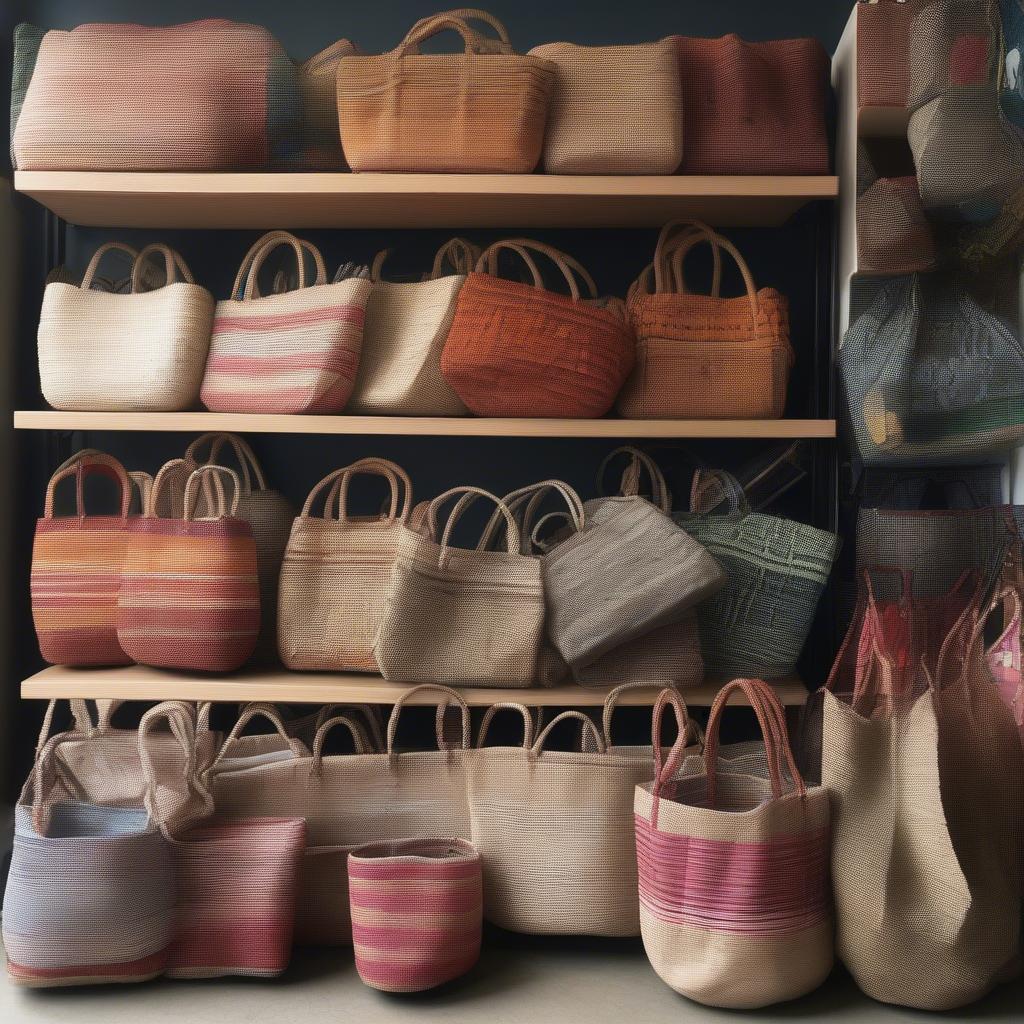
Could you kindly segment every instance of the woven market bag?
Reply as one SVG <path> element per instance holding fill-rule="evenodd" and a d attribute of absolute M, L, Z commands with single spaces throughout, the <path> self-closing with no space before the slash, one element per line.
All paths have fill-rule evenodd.
<path fill-rule="evenodd" d="M 758 290 L 742 255 L 728 240 L 695 222 L 666 225 L 659 239 L 654 258 L 654 293 L 649 293 L 649 274 L 645 271 L 631 287 L 627 305 L 636 336 L 636 365 L 617 402 L 619 414 L 629 418 L 693 418 L 697 419 L 780 418 L 785 410 L 788 379 L 795 358 L 789 339 L 789 301 L 772 287 Z M 731 255 L 741 272 L 747 293 L 737 298 L 720 298 L 717 272 L 710 297 L 690 294 L 681 271 L 682 262 L 698 243 L 710 244 L 717 263 L 721 249 Z M 668 272 L 672 265 L 680 269 L 673 275 Z"/>
<path fill-rule="evenodd" d="M 15 832 L 3 907 L 3 937 L 9 979 L 20 986 L 43 987 L 145 981 L 162 973 L 173 934 L 174 884 L 170 852 L 164 839 L 143 808 L 106 807 L 81 801 L 61 782 L 67 775 L 53 772 L 53 756 L 75 733 L 53 736 L 39 751 L 15 811 Z"/>
<path fill-rule="evenodd" d="M 370 458 L 330 473 L 312 489 L 300 515 L 293 524 L 281 574 L 278 634 L 281 658 L 288 668 L 300 670 L 379 672 L 374 650 L 402 530 L 412 508 L 412 485 L 406 472 L 390 461 Z M 389 487 L 390 507 L 378 516 L 351 516 L 348 511 L 348 497 L 351 478 L 360 474 L 382 477 Z M 312 515 L 313 505 L 327 491 L 322 517 Z"/>
<path fill-rule="evenodd" d="M 441 358 L 442 376 L 474 415 L 498 417 L 597 418 L 607 413 L 634 365 L 634 341 L 622 303 L 615 299 L 598 299 L 595 283 L 586 270 L 569 255 L 530 239 L 509 239 L 495 243 L 483 253 L 459 294 L 454 318 Z M 498 262 L 501 252 L 517 253 L 530 272 L 532 285 L 500 278 Z M 547 290 L 533 254 L 544 254 L 556 265 L 569 289 L 569 296 Z M 580 281 L 589 296 L 581 295 Z"/>
<path fill-rule="evenodd" d="M 39 40 L 37 30 L 18 36 L 25 52 L 16 59 L 24 95 L 12 127 L 12 162 L 21 170 L 198 171 L 262 170 L 283 157 L 296 142 L 299 108 L 295 69 L 277 42 L 263 27 L 214 19 L 164 27 L 123 24 L 85 24 L 68 31 L 46 31 Z"/>
<path fill-rule="evenodd" d="M 984 458 L 1019 444 L 1024 436 L 1024 345 L 1008 323 L 978 305 L 960 281 L 913 275 L 885 282 L 862 315 L 852 322 L 839 348 L 838 364 L 859 454 L 866 465 L 946 464 Z"/>
<path fill-rule="evenodd" d="M 745 174 L 768 175 L 823 175 L 829 173 L 829 150 L 826 126 L 826 106 L 830 61 L 818 40 L 806 38 L 751 43 L 732 34 L 716 39 L 676 37 L 681 75 L 685 141 L 681 173 L 693 175 Z"/>
<path fill-rule="evenodd" d="M 530 687 L 534 681 L 544 623 L 544 598 L 540 560 L 520 554 L 519 528 L 504 502 L 488 492 L 472 486 L 449 489 L 429 503 L 421 533 L 402 524 L 385 609 L 374 650 L 382 675 L 389 680 L 421 680 L 457 686 Z M 478 496 L 494 501 L 506 522 L 506 551 L 467 550 L 450 547 L 452 531 L 469 501 Z M 449 515 L 442 532 L 438 530 L 437 515 L 442 504 L 457 496 L 461 498 Z"/>
<path fill-rule="evenodd" d="M 53 665 L 121 665 L 131 663 L 117 639 L 117 597 L 132 519 L 129 515 L 130 483 L 123 467 L 115 458 L 89 449 L 68 459 L 54 474 L 47 487 L 43 517 L 37 521 L 33 548 L 30 586 L 33 618 L 42 657 Z M 84 482 L 89 475 L 104 475 L 117 483 L 120 493 L 120 515 L 88 515 L 84 506 Z M 72 477 L 76 483 L 76 515 L 54 516 L 54 502 L 57 485 Z"/>
<path fill-rule="evenodd" d="M 683 158 L 683 111 L 678 51 L 673 39 L 664 39 L 650 44 L 587 47 L 564 42 L 544 44 L 531 50 L 530 55 L 547 60 L 555 65 L 555 82 L 544 142 L 543 166 L 546 173 L 575 174 L 613 174 L 674 175 Z"/>
<path fill-rule="evenodd" d="M 455 839 L 422 839 L 416 838 L 365 845 L 352 851 L 347 861 L 356 968 L 362 981 L 370 987 L 387 992 L 417 992 L 430 989 L 464 975 L 477 963 L 480 954 L 482 925 L 481 855 L 466 841 Z"/>
<path fill-rule="evenodd" d="M 903 700 L 890 700 L 900 652 L 882 635 L 866 645 L 853 690 L 835 685 L 825 691 L 822 780 L 835 796 L 832 872 L 836 902 L 838 954 L 865 993 L 880 1001 L 934 1011 L 964 1006 L 1020 971 L 1020 921 L 1024 799 L 1024 757 L 1016 725 L 986 666 L 982 638 L 987 616 L 977 603 L 969 605 L 944 641 L 935 670 Z"/>
<path fill-rule="evenodd" d="M 228 447 L 233 451 L 240 481 L 236 516 L 251 525 L 255 545 L 260 592 L 261 621 L 259 638 L 254 657 L 263 662 L 275 660 L 277 656 L 277 618 L 279 577 L 295 511 L 289 500 L 278 491 L 268 487 L 262 468 L 251 447 L 245 439 L 235 434 L 208 433 L 199 437 L 188 446 L 185 457 L 185 475 L 203 465 L 220 464 L 222 451 Z M 213 502 L 204 494 L 205 514 L 213 514 Z M 205 449 L 207 453 L 205 460 L 201 454 Z M 160 516 L 159 510 L 155 509 L 154 514 Z"/>
<path fill-rule="evenodd" d="M 180 255 L 158 242 L 137 253 L 120 243 L 110 242 L 95 250 L 80 287 L 58 281 L 46 285 L 38 332 L 39 370 L 43 395 L 52 408 L 76 411 L 181 411 L 193 407 L 197 402 L 210 341 L 214 303 L 209 291 L 196 284 Z M 130 294 L 94 290 L 90 287 L 103 255 L 116 248 L 134 257 Z M 163 255 L 166 270 L 165 285 L 153 290 L 141 291 L 146 262 L 153 256 Z"/>
<path fill-rule="evenodd" d="M 697 1002 L 730 1009 L 754 1009 L 793 999 L 813 991 L 829 976 L 833 965 L 833 925 L 829 878 L 830 814 L 828 790 L 804 785 L 789 747 L 783 710 L 771 688 L 761 681 L 739 679 L 727 685 L 717 696 L 708 722 L 704 772 L 680 776 L 675 773 L 683 758 L 679 740 L 663 766 L 660 747 L 656 747 L 655 781 L 636 787 L 635 808 L 641 927 L 645 949 L 655 971 L 673 990 Z M 748 695 L 762 727 L 770 767 L 769 780 L 726 771 L 716 762 L 720 721 L 730 695 L 741 690 Z M 684 712 L 674 692 L 664 691 L 654 711 L 656 738 L 665 704 L 671 703 L 681 724 Z M 794 783 L 786 786 L 783 765 Z"/>
<path fill-rule="evenodd" d="M 909 88 L 909 41 L 913 21 L 929 0 L 861 0 L 857 5 L 857 108 L 874 107 L 906 107 Z"/>
<path fill-rule="evenodd" d="M 240 668 L 252 655 L 258 638 L 260 619 L 260 599 L 256 549 L 251 526 L 237 516 L 240 493 L 239 477 L 230 469 L 213 465 L 200 467 L 190 475 L 185 492 L 185 516 L 182 520 L 158 518 L 151 511 L 134 526 L 118 599 L 118 639 L 127 655 L 140 664 L 195 671 L 228 672 Z M 217 498 L 210 518 L 194 518 L 202 478 L 210 477 Z M 223 482 L 225 478 L 234 487 L 230 503 L 226 498 Z M 154 488 L 153 502 L 158 500 L 158 488 Z"/>
<path fill-rule="evenodd" d="M 359 47 L 348 39 L 341 39 L 295 67 L 302 112 L 300 164 L 304 169 L 315 171 L 342 171 L 347 169 L 340 139 L 337 103 L 337 75 L 341 58 L 360 53 Z"/>
<path fill-rule="evenodd" d="M 467 409 L 441 375 L 441 356 L 455 313 L 456 300 L 480 252 L 463 238 L 453 238 L 438 250 L 429 278 L 419 282 L 394 282 L 381 280 L 380 273 L 388 251 L 377 254 L 371 273 L 373 284 L 367 304 L 362 354 L 347 412 L 354 415 L 379 414 L 419 416 L 465 416 Z"/>
<path fill-rule="evenodd" d="M 549 102 L 554 88 L 555 68 L 549 61 L 513 53 L 510 46 L 480 48 L 478 34 L 462 19 L 441 14 L 418 22 L 394 51 L 376 56 L 345 56 L 338 68 L 338 107 L 343 151 L 352 171 L 458 172 L 525 174 L 533 172 L 541 157 Z M 447 30 L 458 32 L 466 46 L 464 54 L 420 54 L 418 45 Z"/>

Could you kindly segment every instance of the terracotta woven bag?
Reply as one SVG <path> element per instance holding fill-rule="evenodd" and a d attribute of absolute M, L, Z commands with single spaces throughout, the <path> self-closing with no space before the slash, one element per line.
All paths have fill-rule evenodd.
<path fill-rule="evenodd" d="M 209 291 L 196 284 L 180 255 L 161 243 L 148 246 L 139 253 L 120 243 L 107 242 L 94 252 L 80 287 L 58 281 L 46 285 L 38 332 L 39 367 L 42 392 L 48 403 L 56 409 L 90 411 L 178 411 L 192 408 L 197 401 L 209 347 L 214 303 Z M 92 290 L 91 285 L 103 255 L 114 248 L 128 253 L 134 258 L 130 294 Z M 141 290 L 147 261 L 158 254 L 165 259 L 165 285 L 150 291 Z"/>
<path fill-rule="evenodd" d="M 861 0 L 857 5 L 857 107 L 905 107 L 909 88 L 909 37 L 913 21 L 927 3 L 927 0 Z"/>
<path fill-rule="evenodd" d="M 132 662 L 117 639 L 117 597 L 128 541 L 128 532 L 134 517 L 129 517 L 130 483 L 122 465 L 114 458 L 91 449 L 74 456 L 57 469 L 47 487 L 43 517 L 37 521 L 32 557 L 31 586 L 32 613 L 42 657 L 53 665 L 120 665 Z M 84 482 L 89 475 L 103 475 L 115 481 L 120 492 L 120 515 L 87 515 L 84 505 Z M 54 517 L 55 490 L 62 481 L 72 478 L 76 480 L 76 515 Z"/>
<path fill-rule="evenodd" d="M 649 267 L 629 290 L 628 307 L 637 340 L 636 367 L 617 400 L 620 414 L 632 418 L 694 418 L 701 419 L 780 418 L 785 410 L 788 379 L 795 358 L 790 342 L 788 300 L 773 288 L 758 289 L 743 257 L 728 240 L 697 223 L 667 225 L 659 238 L 654 261 L 654 294 L 649 293 Z M 734 298 L 721 298 L 716 273 L 711 296 L 690 295 L 681 271 L 683 261 L 697 244 L 708 243 L 715 253 L 716 265 L 722 249 L 732 257 L 742 274 L 747 294 Z"/>
<path fill-rule="evenodd" d="M 418 23 L 395 50 L 378 56 L 345 56 L 338 69 L 338 105 L 343 151 L 353 171 L 531 173 L 541 157 L 548 106 L 554 83 L 554 65 L 539 58 L 514 54 L 510 46 L 480 50 L 479 37 L 462 19 L 441 14 Z M 419 54 L 418 45 L 448 29 L 459 33 L 465 45 L 464 54 Z"/>
<path fill-rule="evenodd" d="M 318 171 L 339 171 L 347 168 L 340 140 L 337 104 L 337 75 L 341 58 L 362 52 L 356 44 L 347 39 L 341 39 L 297 66 L 296 70 L 302 110 L 302 146 L 299 156 L 299 163 L 304 169 Z"/>
<path fill-rule="evenodd" d="M 806 788 L 790 751 L 783 710 L 771 688 L 758 680 L 736 680 L 720 691 L 713 705 L 707 728 L 704 772 L 678 776 L 683 744 L 679 739 L 663 765 L 658 738 L 664 706 L 671 703 L 682 726 L 685 711 L 673 691 L 663 691 L 654 713 L 655 781 L 636 788 L 635 811 L 641 926 L 645 949 L 656 972 L 672 989 L 699 1003 L 733 1009 L 757 1008 L 796 998 L 816 989 L 830 974 L 833 964 L 833 925 L 829 878 L 829 792 L 822 787 Z M 722 771 L 716 758 L 721 717 L 731 694 L 741 690 L 748 695 L 764 733 L 769 765 L 769 780 Z M 787 787 L 783 765 L 794 783 Z"/>
<path fill-rule="evenodd" d="M 366 304 L 371 288 L 369 280 L 354 278 L 327 284 L 326 267 L 317 247 L 284 231 L 271 231 L 259 239 L 244 257 L 232 289 L 232 299 L 217 302 L 201 397 L 208 410 L 220 412 L 294 414 L 330 414 L 340 412 L 349 399 L 360 357 Z M 291 246 L 297 262 L 298 282 L 297 289 L 261 297 L 257 278 L 266 258 L 279 246 Z M 315 268 L 315 279 L 307 281 L 305 255 L 310 254 Z"/>
<path fill-rule="evenodd" d="M 295 512 L 289 500 L 277 490 L 268 487 L 261 465 L 248 442 L 239 435 L 210 433 L 201 436 L 190 444 L 186 452 L 185 481 L 188 473 L 202 465 L 221 464 L 224 448 L 230 448 L 233 452 L 240 483 L 236 516 L 250 525 L 255 543 L 260 591 L 260 634 L 254 657 L 263 662 L 277 659 L 277 615 L 279 580 L 284 554 Z M 199 507 L 207 514 L 213 514 L 213 504 L 207 494 Z M 205 449 L 205 460 L 201 454 Z M 161 515 L 156 508 L 154 514 Z"/>
<path fill-rule="evenodd" d="M 514 519 L 500 498 L 476 487 L 451 488 L 428 505 L 422 534 L 402 524 L 385 610 L 374 650 L 382 674 L 388 680 L 424 680 L 453 685 L 483 685 L 497 687 L 529 687 L 534 680 L 544 621 L 544 596 L 539 559 L 521 555 L 518 530 Z M 496 503 L 506 520 L 506 551 L 463 550 L 450 546 L 452 532 L 469 500 L 479 495 Z M 444 502 L 461 495 L 439 534 L 436 514 Z"/>
<path fill-rule="evenodd" d="M 685 174 L 823 175 L 829 172 L 829 150 L 826 123 L 826 102 L 830 60 L 820 42 L 810 38 L 749 42 L 732 33 L 717 39 L 676 37 L 682 81 L 682 105 L 685 122 L 685 145 L 681 170 Z"/>
<path fill-rule="evenodd" d="M 563 42 L 544 44 L 529 52 L 555 65 L 555 84 L 545 137 L 543 162 L 546 173 L 585 174 L 675 174 L 683 157 L 683 110 L 677 46 L 672 39 L 635 45 L 585 47 Z"/>
<path fill-rule="evenodd" d="M 634 364 L 634 341 L 621 301 L 614 299 L 598 299 L 596 285 L 585 269 L 573 258 L 546 245 L 526 239 L 511 239 L 495 243 L 485 251 L 459 294 L 454 320 L 441 359 L 442 376 L 475 415 L 501 417 L 599 417 L 608 412 Z M 498 257 L 503 251 L 517 254 L 531 273 L 532 286 L 498 276 Z M 533 254 L 545 254 L 559 270 L 571 293 L 567 296 L 547 290 Z"/>
<path fill-rule="evenodd" d="M 453 320 L 457 297 L 479 254 L 478 248 L 461 238 L 453 238 L 439 249 L 427 280 L 411 282 L 383 281 L 380 274 L 389 250 L 378 253 L 371 271 L 373 284 L 367 305 L 362 355 L 353 389 L 346 411 L 351 414 L 382 414 L 420 416 L 465 416 L 467 409 L 441 375 L 441 355 Z"/>
<path fill-rule="evenodd" d="M 118 638 L 124 651 L 136 662 L 158 667 L 228 673 L 242 666 L 253 653 L 259 632 L 260 606 L 256 550 L 251 525 L 237 517 L 240 483 L 234 471 L 218 466 L 202 466 L 190 475 L 185 492 L 185 517 L 180 520 L 158 518 L 151 512 L 134 525 L 118 601 Z M 194 519 L 201 481 L 208 476 L 213 483 L 217 501 L 210 518 Z M 230 503 L 224 493 L 224 479 L 234 487 Z M 154 488 L 153 503 L 158 500 L 159 488 Z"/>
<path fill-rule="evenodd" d="M 281 574 L 279 617 L 279 648 L 283 662 L 291 669 L 378 672 L 374 650 L 402 530 L 412 508 L 412 485 L 403 469 L 386 460 L 369 458 L 329 474 L 312 489 L 300 515 L 293 524 Z M 390 507 L 379 516 L 351 516 L 348 511 L 348 497 L 351 478 L 360 474 L 383 477 L 390 490 Z M 322 518 L 311 515 L 314 504 L 328 488 Z"/>

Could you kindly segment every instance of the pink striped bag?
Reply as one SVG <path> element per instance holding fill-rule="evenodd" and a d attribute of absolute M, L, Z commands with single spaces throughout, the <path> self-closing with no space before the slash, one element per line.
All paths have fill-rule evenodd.
<path fill-rule="evenodd" d="M 210 349 L 200 397 L 209 410 L 221 412 L 296 414 L 309 413 L 330 414 L 340 412 L 349 399 L 361 355 L 365 311 L 371 288 L 370 281 L 356 277 L 329 284 L 322 256 L 315 246 L 284 231 L 271 231 L 258 240 L 244 257 L 233 286 L 231 299 L 217 302 Z M 257 279 L 264 262 L 274 248 L 290 245 L 297 261 L 297 289 L 261 297 Z M 306 278 L 306 253 L 312 258 L 316 276 L 311 283 Z"/>
<path fill-rule="evenodd" d="M 356 968 L 365 985 L 386 992 L 410 992 L 428 990 L 467 973 L 479 960 L 482 924 L 482 879 L 480 854 L 467 842 L 457 839 L 409 839 L 372 844 L 354 849 L 348 859 L 349 889 Z"/>
<path fill-rule="evenodd" d="M 655 781 L 636 788 L 635 809 L 641 930 L 646 952 L 657 974 L 674 990 L 699 1003 L 733 1009 L 752 1009 L 799 997 L 815 989 L 830 973 L 833 962 L 833 924 L 829 881 L 830 819 L 828 790 L 804 786 L 787 740 L 784 713 L 771 687 L 757 680 L 734 680 L 720 691 L 711 709 L 706 736 L 704 773 L 677 776 L 685 740 L 677 740 L 663 766 L 658 740 L 663 709 L 670 703 L 685 736 L 685 710 L 675 691 L 663 690 L 653 715 Z M 764 732 L 770 778 L 723 772 L 717 760 L 721 716 L 730 697 L 738 689 L 747 694 Z M 784 769 L 794 783 L 787 787 Z"/>

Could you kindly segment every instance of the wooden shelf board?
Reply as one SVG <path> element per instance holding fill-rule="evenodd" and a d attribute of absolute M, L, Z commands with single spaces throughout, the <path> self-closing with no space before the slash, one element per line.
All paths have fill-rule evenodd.
<path fill-rule="evenodd" d="M 597 176 L 453 174 L 17 171 L 14 186 L 72 224 L 87 226 L 157 228 L 503 227 L 618 227 L 659 226 L 673 218 L 698 217 L 721 226 L 772 226 L 782 224 L 807 202 L 835 199 L 839 180 L 832 176 Z"/>
<path fill-rule="evenodd" d="M 223 702 L 262 701 L 289 703 L 369 703 L 391 704 L 414 684 L 388 682 L 375 676 L 340 673 L 299 673 L 280 668 L 252 669 L 224 677 L 159 670 L 141 666 L 93 669 L 79 669 L 51 666 L 22 682 L 22 698 L 73 698 L 143 700 L 185 699 Z M 460 691 L 469 706 L 485 706 L 509 700 L 533 706 L 601 706 L 609 689 L 584 689 L 570 684 L 557 687 L 528 689 L 465 688 Z M 783 705 L 803 706 L 808 694 L 802 682 L 794 677 L 773 683 Z M 710 706 L 723 681 L 715 681 L 684 690 L 685 700 L 695 706 Z M 625 691 L 620 702 L 625 705 L 650 705 L 650 691 Z M 411 697 L 410 704 L 436 704 L 436 694 L 426 690 Z M 732 702 L 747 703 L 740 694 Z"/>
<path fill-rule="evenodd" d="M 617 419 L 518 419 L 362 416 L 305 416 L 195 412 L 163 413 L 69 412 L 43 410 L 14 412 L 14 427 L 20 429 L 66 431 L 168 431 L 187 432 L 224 431 L 248 433 L 429 436 L 622 438 L 832 439 L 836 437 L 836 420 L 639 420 Z"/>

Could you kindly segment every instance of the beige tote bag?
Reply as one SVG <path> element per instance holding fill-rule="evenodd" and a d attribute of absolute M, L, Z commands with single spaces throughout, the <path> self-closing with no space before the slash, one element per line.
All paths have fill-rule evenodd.
<path fill-rule="evenodd" d="M 555 83 L 545 136 L 543 163 L 546 173 L 671 175 L 678 169 L 683 157 L 683 110 L 678 52 L 674 39 L 664 39 L 650 44 L 587 47 L 564 42 L 548 43 L 534 48 L 529 53 L 555 65 Z"/>
<path fill-rule="evenodd" d="M 440 359 L 454 316 L 457 297 L 478 257 L 479 249 L 463 239 L 453 238 L 438 251 L 430 275 L 423 281 L 399 283 L 382 280 L 380 275 L 388 250 L 378 253 L 371 272 L 373 284 L 367 303 L 361 360 L 346 411 L 352 415 L 466 416 L 467 408 L 441 376 Z"/>
<path fill-rule="evenodd" d="M 544 623 L 544 599 L 540 560 L 520 554 L 519 528 L 502 500 L 478 487 L 456 487 L 442 494 L 428 505 L 422 534 L 403 524 L 383 619 L 374 651 L 383 676 L 388 680 L 426 681 L 457 685 L 528 688 L 534 681 Z M 452 532 L 464 510 L 477 497 L 485 497 L 496 504 L 506 522 L 506 551 L 467 550 L 450 547 Z M 455 496 L 460 496 L 439 536 L 437 517 L 439 508 Z"/>
<path fill-rule="evenodd" d="M 407 523 L 412 505 L 411 479 L 398 465 L 383 459 L 367 458 L 327 475 L 312 489 L 300 515 L 293 523 L 281 575 L 278 636 L 280 655 L 285 665 L 296 670 L 379 672 L 374 650 L 403 526 Z M 381 476 L 389 485 L 390 505 L 382 515 L 357 517 L 348 514 L 348 497 L 351 478 L 359 474 Z M 327 491 L 322 518 L 312 515 L 313 505 Z"/>
<path fill-rule="evenodd" d="M 80 286 L 57 281 L 46 285 L 38 332 L 39 367 L 42 393 L 54 409 L 81 411 L 184 411 L 196 406 L 210 342 L 214 307 L 213 295 L 195 283 L 181 255 L 162 243 L 151 244 L 138 253 L 121 243 L 108 242 L 95 251 Z M 116 248 L 134 257 L 130 294 L 93 290 L 91 286 L 104 254 Z M 164 286 L 143 291 L 143 277 L 150 259 L 162 254 L 165 267 Z"/>

